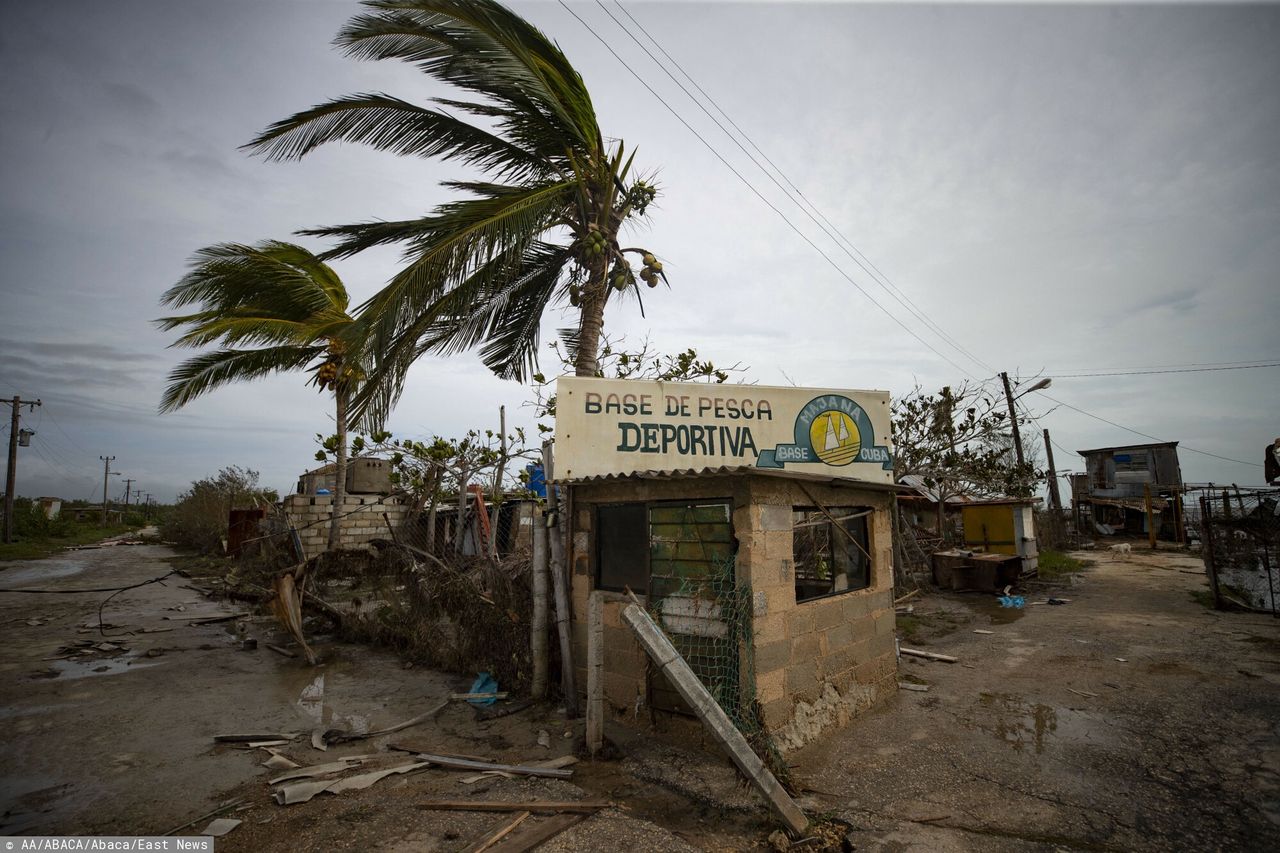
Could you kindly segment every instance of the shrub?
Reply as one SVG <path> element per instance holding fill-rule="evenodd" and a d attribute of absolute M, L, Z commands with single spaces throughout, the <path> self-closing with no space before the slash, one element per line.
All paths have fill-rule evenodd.
<path fill-rule="evenodd" d="M 189 490 L 180 495 L 176 504 L 167 514 L 161 525 L 161 534 L 164 539 L 203 553 L 221 553 L 228 530 L 229 514 L 232 509 L 253 507 L 278 501 L 278 497 L 274 490 L 261 489 L 258 484 L 259 472 L 236 466 L 224 467 L 215 477 L 195 481 Z"/>

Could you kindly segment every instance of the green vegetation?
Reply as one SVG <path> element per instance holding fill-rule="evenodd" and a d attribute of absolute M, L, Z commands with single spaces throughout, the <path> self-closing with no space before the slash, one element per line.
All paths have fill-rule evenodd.
<path fill-rule="evenodd" d="M 1079 572 L 1092 565 L 1092 561 L 1078 559 L 1058 551 L 1047 549 L 1040 552 L 1038 559 L 1038 578 L 1045 580 L 1055 580 Z"/>
<path fill-rule="evenodd" d="M 261 489 L 258 484 L 258 472 L 233 466 L 221 470 L 216 476 L 194 482 L 188 491 L 179 496 L 178 502 L 167 514 L 161 525 L 162 538 L 179 546 L 206 554 L 221 554 L 223 549 L 223 540 L 227 535 L 230 510 L 274 502 L 279 499 L 274 491 Z"/>
<path fill-rule="evenodd" d="M 135 524 L 121 524 L 102 527 L 95 522 L 75 522 L 68 513 L 50 521 L 26 499 L 18 498 L 15 502 L 14 542 L 8 544 L 0 543 L 0 561 L 37 559 L 50 556 L 68 547 L 88 544 L 123 534 L 141 525 Z"/>
<path fill-rule="evenodd" d="M 184 330 L 173 346 L 198 348 L 220 343 L 221 348 L 188 359 L 172 371 L 160 406 L 161 412 L 175 411 L 196 398 L 225 384 L 256 379 L 276 373 L 306 370 L 312 374 L 311 384 L 334 391 L 337 434 L 335 486 L 329 548 L 337 547 L 346 468 L 346 439 L 349 401 L 366 374 L 359 350 L 363 336 L 349 310 L 349 296 L 341 280 L 331 268 L 302 246 L 276 241 L 265 241 L 258 245 L 220 244 L 199 250 L 192 260 L 190 272 L 160 298 L 163 305 L 180 308 L 199 306 L 194 313 L 161 318 L 155 322 L 163 331 Z M 192 547 L 209 548 L 206 537 Z"/>
<path fill-rule="evenodd" d="M 398 155 L 447 159 L 472 169 L 464 180 L 444 181 L 443 187 L 466 196 L 439 204 L 428 215 L 401 221 L 369 221 L 300 232 L 341 241 L 326 257 L 346 257 L 375 246 L 405 244 L 407 265 L 361 309 L 371 328 L 377 367 L 352 409 L 371 412 L 373 427 L 380 427 L 402 389 L 409 365 L 426 352 L 449 354 L 479 346 L 482 361 L 499 376 L 524 381 L 533 372 L 543 311 L 566 302 L 578 311 L 572 345 L 577 375 L 596 376 L 605 305 L 610 298 L 641 297 L 640 281 L 651 288 L 666 280 L 661 261 L 647 248 L 619 244 L 619 231 L 652 204 L 659 191 L 650 181 L 630 177 L 632 161 L 621 142 L 602 133 L 586 83 L 557 45 L 537 28 L 494 0 L 366 0 L 364 10 L 348 22 L 334 41 L 348 56 L 360 60 L 398 60 L 411 63 L 434 81 L 463 90 L 459 99 L 439 97 L 439 86 L 427 88 L 433 102 L 428 107 L 382 94 L 356 94 L 331 100 L 274 123 L 244 147 L 271 160 L 298 160 L 322 145 L 335 142 L 358 143 Z"/>
<path fill-rule="evenodd" d="M 1214 597 L 1212 591 L 1208 589 L 1189 590 L 1189 594 L 1192 600 L 1209 609 L 1215 609 Z"/>

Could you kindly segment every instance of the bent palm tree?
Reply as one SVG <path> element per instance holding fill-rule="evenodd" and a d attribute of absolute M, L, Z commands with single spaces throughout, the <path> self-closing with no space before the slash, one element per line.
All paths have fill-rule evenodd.
<path fill-rule="evenodd" d="M 348 22 L 335 41 L 356 59 L 399 59 L 416 64 L 425 74 L 470 92 L 477 100 L 433 99 L 435 107 L 424 107 L 382 94 L 358 94 L 333 100 L 277 122 L 244 147 L 273 159 L 298 159 L 328 141 L 356 142 L 396 153 L 456 160 L 487 172 L 490 181 L 448 181 L 443 185 L 471 196 L 442 204 L 420 219 L 318 228 L 302 233 L 339 238 L 338 246 L 322 257 L 343 257 L 380 244 L 405 243 L 407 265 L 360 310 L 370 325 L 377 363 L 359 403 L 376 425 L 399 396 L 409 364 L 425 352 L 453 353 L 482 344 L 481 358 L 498 376 L 523 380 L 535 365 L 541 316 L 549 306 L 567 301 L 580 310 L 578 327 L 568 333 L 578 375 L 595 375 L 604 309 L 612 290 L 641 292 L 627 254 L 641 256 L 640 278 L 653 287 L 664 275 L 658 259 L 642 248 L 623 248 L 618 241 L 619 229 L 632 214 L 643 214 L 657 191 L 642 179 L 627 185 L 631 162 L 621 142 L 606 145 L 584 82 L 562 53 L 541 31 L 493 0 L 366 0 L 367 11 Z M 449 110 L 480 118 L 483 126 L 457 118 Z"/>
<path fill-rule="evenodd" d="M 348 312 L 349 297 L 343 283 L 331 268 L 306 249 L 290 243 L 266 241 L 258 245 L 220 244 L 199 250 L 192 259 L 190 273 L 161 297 L 161 305 L 176 307 L 200 306 L 194 313 L 164 317 L 155 321 L 162 330 L 187 329 L 171 346 L 200 347 L 220 343 L 222 348 L 187 359 L 172 371 L 160 405 L 161 412 L 175 411 L 198 397 L 228 383 L 250 380 L 276 373 L 306 369 L 313 374 L 310 384 L 334 391 L 338 439 L 335 492 L 328 548 L 338 547 L 339 522 L 345 488 L 347 420 L 350 400 L 362 380 L 358 323 Z"/>

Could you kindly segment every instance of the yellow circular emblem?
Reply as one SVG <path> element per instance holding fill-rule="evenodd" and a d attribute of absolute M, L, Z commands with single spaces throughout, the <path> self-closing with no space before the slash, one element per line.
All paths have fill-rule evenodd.
<path fill-rule="evenodd" d="M 847 465 L 856 459 L 861 448 L 861 437 L 857 425 L 847 413 L 829 409 L 815 417 L 810 426 L 809 435 L 812 448 L 820 460 L 828 465 L 839 466 Z"/>

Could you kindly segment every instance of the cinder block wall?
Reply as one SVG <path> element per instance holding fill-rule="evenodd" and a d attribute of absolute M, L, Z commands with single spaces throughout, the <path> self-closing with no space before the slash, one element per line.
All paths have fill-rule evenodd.
<path fill-rule="evenodd" d="M 757 479 L 749 509 L 748 536 L 740 535 L 739 572 L 746 565 L 753 594 L 753 634 L 757 694 L 767 726 L 783 750 L 795 750 L 896 693 L 895 617 L 892 602 L 892 545 L 888 495 L 851 487 L 821 487 L 805 484 L 823 506 L 871 506 L 875 511 L 869 526 L 869 551 L 873 559 L 870 587 L 797 603 L 793 570 L 792 506 L 809 506 L 814 502 L 792 482 L 762 482 Z"/>
<path fill-rule="evenodd" d="M 792 507 L 811 505 L 813 501 L 793 480 L 740 476 L 676 480 L 623 481 L 575 486 L 572 506 L 573 538 L 570 555 L 572 630 L 578 692 L 585 691 L 587 601 L 594 586 L 594 504 L 685 499 L 728 499 L 732 501 L 739 582 L 751 584 L 754 608 L 753 635 L 756 689 L 767 726 L 784 750 L 796 749 L 896 693 L 897 674 L 892 597 L 892 545 L 888 495 L 884 492 L 805 483 L 809 492 L 826 506 L 872 506 L 869 547 L 873 559 L 871 587 L 798 604 L 794 595 Z M 633 718 L 637 703 L 647 701 L 647 657 L 620 615 L 629 599 L 622 593 L 604 592 L 604 694 L 611 711 Z"/>
<path fill-rule="evenodd" d="M 383 512 L 397 529 L 408 516 L 409 507 L 394 497 L 373 495 L 350 495 L 344 497 L 340 524 L 341 548 L 365 547 L 370 540 L 377 538 L 391 538 Z M 332 507 L 334 495 L 291 495 L 284 499 L 283 508 L 291 522 L 298 530 L 305 557 L 309 559 L 326 550 L 328 540 Z"/>

